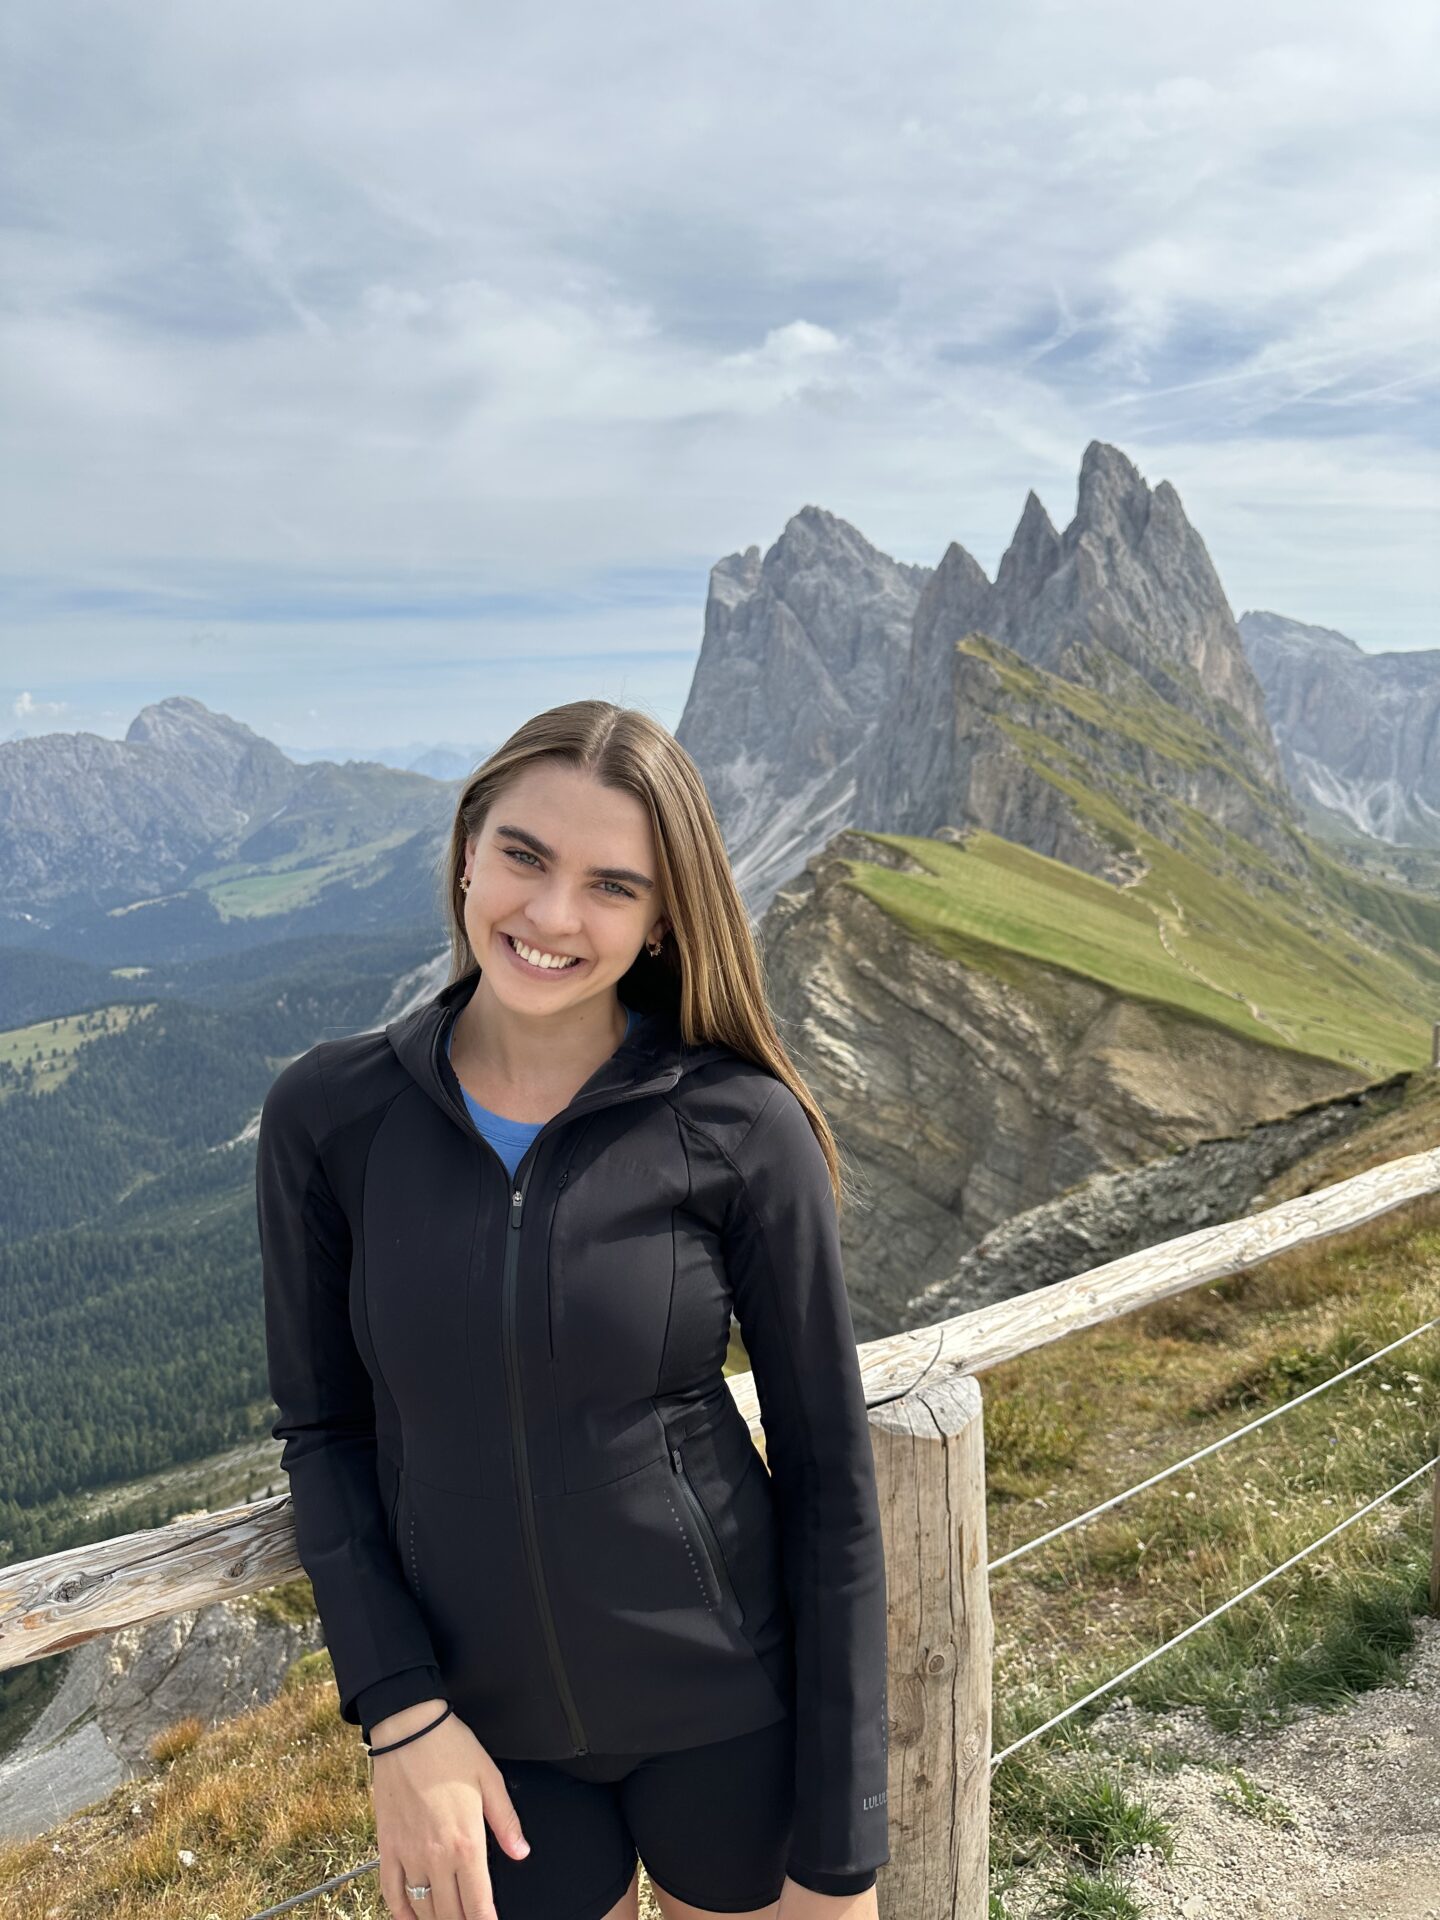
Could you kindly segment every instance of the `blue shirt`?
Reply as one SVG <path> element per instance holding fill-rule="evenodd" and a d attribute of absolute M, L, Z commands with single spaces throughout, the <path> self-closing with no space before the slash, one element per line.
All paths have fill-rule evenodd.
<path fill-rule="evenodd" d="M 462 1087 L 467 1108 L 477 1128 L 496 1150 L 512 1178 L 525 1151 L 545 1123 L 525 1123 L 503 1116 L 480 1104 Z M 626 1008 L 626 1026 L 624 1038 L 628 1038 L 633 1022 L 633 1009 Z M 446 1051 L 449 1056 L 453 1032 L 453 1021 L 446 1033 Z"/>

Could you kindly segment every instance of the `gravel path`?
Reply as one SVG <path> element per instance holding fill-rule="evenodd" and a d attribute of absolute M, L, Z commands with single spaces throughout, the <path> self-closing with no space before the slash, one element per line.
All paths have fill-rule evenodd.
<path fill-rule="evenodd" d="M 1172 1826 L 1176 1838 L 1173 1861 L 1151 1853 L 1118 1868 L 1117 1877 L 1156 1920 L 1440 1920 L 1440 1620 L 1421 1617 L 1405 1680 L 1397 1686 L 1370 1690 L 1338 1714 L 1307 1711 L 1282 1730 L 1243 1739 L 1216 1733 L 1198 1712 L 1184 1711 L 1157 1719 L 1119 1704 L 1091 1726 L 1099 1742 L 1109 1730 L 1119 1746 L 1193 1755 L 1210 1764 L 1187 1764 L 1170 1773 L 1143 1760 L 1124 1763 L 1127 1785 Z M 1039 1880 L 1006 1895 L 1007 1914 L 1030 1920 L 1041 1904 Z M 1236 1766 L 1265 1800 L 1248 1797 L 1222 1769 Z M 1284 1812 L 1291 1824 L 1264 1817 Z"/>

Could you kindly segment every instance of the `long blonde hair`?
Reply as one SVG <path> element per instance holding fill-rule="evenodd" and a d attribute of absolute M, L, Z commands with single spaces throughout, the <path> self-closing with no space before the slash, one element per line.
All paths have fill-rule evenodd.
<path fill-rule="evenodd" d="M 669 928 L 658 958 L 643 949 L 617 988 L 624 1004 L 673 1014 L 686 1045 L 720 1042 L 781 1079 L 801 1102 L 827 1162 L 838 1214 L 846 1200 L 846 1184 L 836 1143 L 822 1111 L 779 1037 L 768 1002 L 761 960 L 706 788 L 693 760 L 664 727 L 642 711 L 593 698 L 551 707 L 525 722 L 467 778 L 458 799 L 452 829 L 438 869 L 442 908 L 451 939 L 449 985 L 479 965 L 465 929 L 462 876 L 467 844 L 478 835 L 495 801 L 527 767 L 544 760 L 565 764 L 639 800 L 650 816 Z"/>

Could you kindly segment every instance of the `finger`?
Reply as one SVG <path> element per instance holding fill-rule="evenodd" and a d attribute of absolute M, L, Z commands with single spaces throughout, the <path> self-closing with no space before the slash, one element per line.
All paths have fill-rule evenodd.
<path fill-rule="evenodd" d="M 453 1872 L 428 1870 L 423 1868 L 408 1871 L 396 1866 L 395 1902 L 387 1891 L 387 1904 L 392 1915 L 398 1920 L 465 1920 Z M 411 1899 L 406 1886 L 430 1887 L 428 1894 Z"/>
<path fill-rule="evenodd" d="M 516 1859 L 526 1858 L 530 1850 L 517 1812 L 506 1788 L 503 1776 L 497 1768 L 493 1780 L 486 1783 L 482 1790 L 485 1819 L 497 1841 L 509 1856 Z"/>
<path fill-rule="evenodd" d="M 463 1908 L 457 1872 L 454 1866 L 446 1865 L 427 1876 L 433 1885 L 431 1895 L 422 1901 L 413 1903 L 417 1909 L 417 1920 L 468 1920 Z"/>
<path fill-rule="evenodd" d="M 401 1864 L 393 1849 L 387 1851 L 382 1847 L 380 1855 L 379 1883 L 385 1910 L 395 1920 L 412 1920 L 413 1909 L 404 1890 L 405 1877 Z"/>
<path fill-rule="evenodd" d="M 487 1864 L 481 1859 L 460 1869 L 457 1877 L 463 1909 L 463 1920 L 499 1920 Z"/>

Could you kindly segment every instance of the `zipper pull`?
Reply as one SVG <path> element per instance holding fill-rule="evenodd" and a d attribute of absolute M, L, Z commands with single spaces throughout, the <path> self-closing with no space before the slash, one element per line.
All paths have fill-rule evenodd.
<path fill-rule="evenodd" d="M 675 1446 L 670 1449 L 671 1461 L 673 1469 L 678 1475 L 683 1471 L 682 1467 L 680 1450 L 678 1446 Z"/>
<path fill-rule="evenodd" d="M 510 1222 L 511 1226 L 516 1228 L 520 1227 L 524 1195 L 524 1188 L 517 1187 L 512 1192 Z"/>

